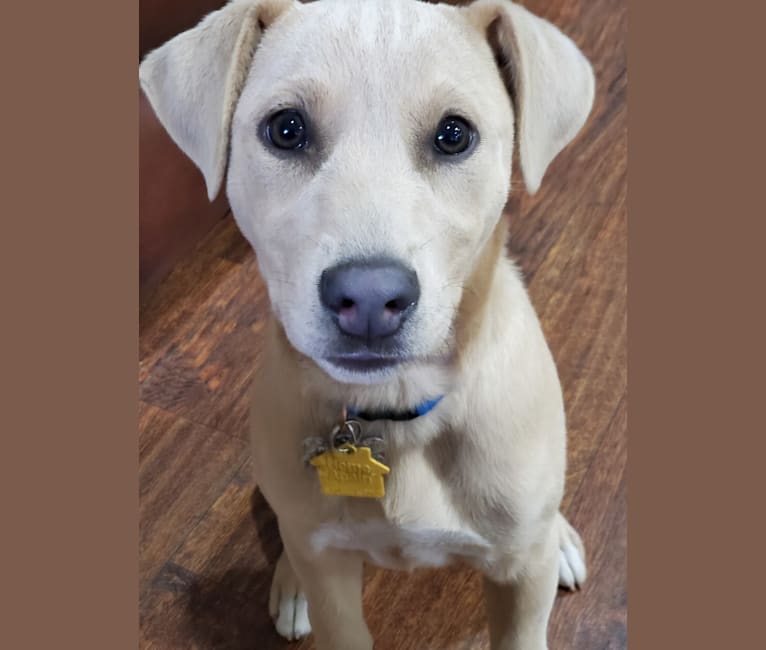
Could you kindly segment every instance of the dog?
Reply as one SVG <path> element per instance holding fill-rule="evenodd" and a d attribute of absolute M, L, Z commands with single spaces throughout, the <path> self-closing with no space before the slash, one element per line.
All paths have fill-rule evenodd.
<path fill-rule="evenodd" d="M 509 0 L 482 0 L 460 7 L 405 0 L 235 0 L 149 54 L 138 68 L 141 86 L 169 135 L 202 171 L 211 201 L 225 184 L 235 221 L 254 249 L 271 305 L 264 348 L 253 384 L 251 435 L 256 482 L 276 514 L 284 549 L 273 578 L 270 607 L 278 631 L 289 640 L 313 633 L 319 650 L 368 650 L 374 646 L 361 609 L 363 562 L 404 569 L 463 561 L 483 573 L 492 650 L 542 650 L 547 647 L 547 624 L 558 586 L 576 589 L 586 578 L 584 547 L 578 534 L 559 511 L 564 487 L 566 452 L 565 412 L 557 370 L 517 267 L 504 255 L 508 228 L 502 214 L 509 192 L 515 144 L 526 190 L 536 192 L 551 161 L 581 130 L 594 102 L 593 69 L 576 45 L 556 27 Z"/>

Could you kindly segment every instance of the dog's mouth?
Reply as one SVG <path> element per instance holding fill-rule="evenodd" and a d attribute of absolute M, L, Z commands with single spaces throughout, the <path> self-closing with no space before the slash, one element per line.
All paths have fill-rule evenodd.
<path fill-rule="evenodd" d="M 362 354 L 358 354 L 337 356 L 328 357 L 326 360 L 333 365 L 344 370 L 359 373 L 367 373 L 379 371 L 392 368 L 404 362 L 405 358 L 397 356 L 389 356 L 366 353 Z"/>

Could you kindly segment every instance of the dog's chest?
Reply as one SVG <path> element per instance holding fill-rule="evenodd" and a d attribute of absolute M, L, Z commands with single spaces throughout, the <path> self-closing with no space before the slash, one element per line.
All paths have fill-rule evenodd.
<path fill-rule="evenodd" d="M 323 524 L 312 534 L 311 543 L 317 553 L 329 548 L 345 551 L 362 552 L 370 563 L 389 569 L 412 569 L 418 567 L 442 567 L 462 560 L 473 565 L 485 565 L 491 556 L 492 548 L 486 540 L 473 531 L 431 527 L 427 522 L 409 523 L 394 523 L 381 520 L 347 521 Z"/>
<path fill-rule="evenodd" d="M 386 568 L 407 569 L 418 567 L 440 567 L 462 560 L 474 565 L 486 565 L 491 559 L 493 546 L 460 515 L 450 491 L 422 458 L 410 458 L 404 463 L 395 465 L 387 478 L 386 497 L 379 501 L 348 499 L 334 519 L 325 521 L 312 533 L 311 544 L 317 552 L 330 548 L 340 550 L 364 553 L 369 562 Z"/>

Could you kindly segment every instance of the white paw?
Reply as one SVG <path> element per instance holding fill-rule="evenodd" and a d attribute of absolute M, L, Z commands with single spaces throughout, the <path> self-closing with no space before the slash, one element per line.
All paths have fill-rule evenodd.
<path fill-rule="evenodd" d="M 583 543 L 574 528 L 560 515 L 559 551 L 559 586 L 568 590 L 578 590 L 584 583 L 587 575 Z"/>
<path fill-rule="evenodd" d="M 287 640 L 296 640 L 308 635 L 311 631 L 307 610 L 307 602 L 285 553 L 283 552 L 278 561 L 272 581 L 269 603 L 270 614 L 275 621 L 275 626 L 278 633 Z"/>

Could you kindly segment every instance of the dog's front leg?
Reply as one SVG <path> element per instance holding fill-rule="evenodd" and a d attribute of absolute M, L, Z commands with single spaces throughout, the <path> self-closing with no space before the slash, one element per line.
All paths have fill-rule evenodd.
<path fill-rule="evenodd" d="M 485 576 L 484 587 L 490 630 L 491 650 L 546 650 L 548 621 L 556 594 L 559 576 L 558 539 L 553 533 L 544 544 L 524 566 L 514 570 L 512 578 L 507 580 L 497 575 Z"/>
<path fill-rule="evenodd" d="M 373 641 L 363 617 L 362 600 L 363 572 L 363 561 L 359 553 L 327 549 L 316 555 L 308 548 L 305 537 L 286 531 L 284 526 L 279 526 L 287 558 L 304 591 L 308 607 L 308 616 L 318 650 L 373 650 Z"/>

